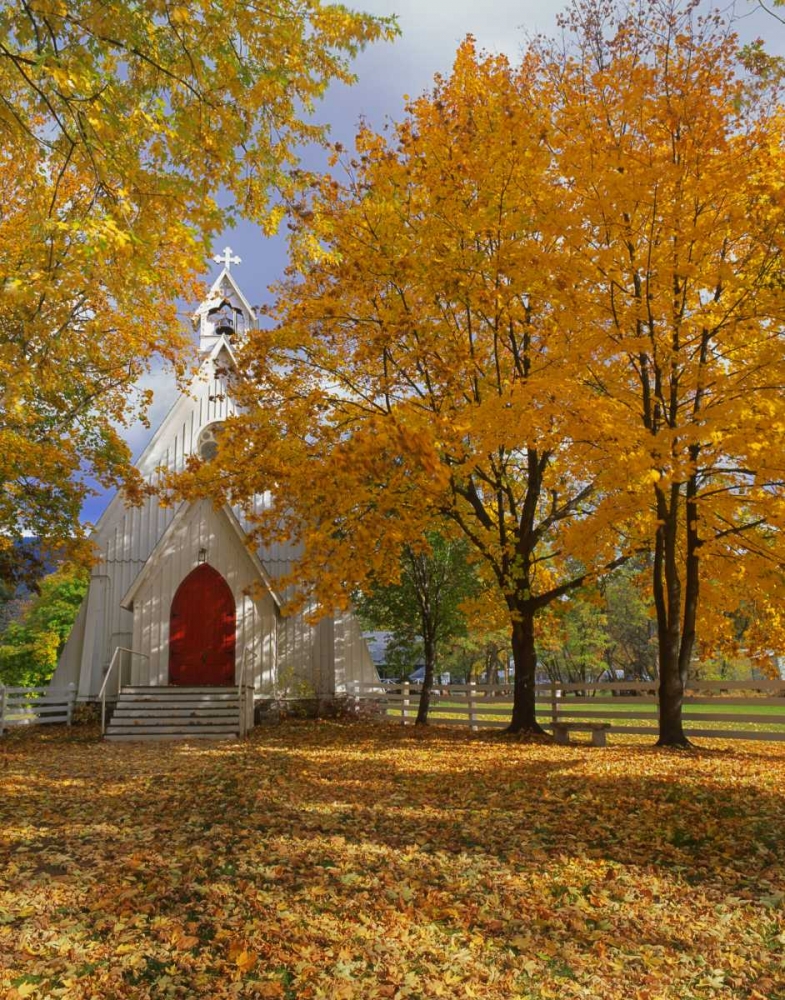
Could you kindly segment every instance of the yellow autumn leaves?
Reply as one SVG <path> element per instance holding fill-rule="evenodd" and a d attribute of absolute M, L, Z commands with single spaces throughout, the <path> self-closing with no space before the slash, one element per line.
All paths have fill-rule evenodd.
<path fill-rule="evenodd" d="M 248 0 L 202 0 L 189 4 L 97 4 L 89 0 L 0 5 L 0 286 L 0 446 L 3 482 L 10 487 L 0 499 L 0 545 L 27 531 L 49 542 L 64 542 L 81 531 L 79 509 L 95 478 L 106 488 L 128 473 L 128 452 L 117 429 L 144 409 L 145 399 L 132 388 L 152 363 L 166 362 L 180 372 L 190 360 L 175 302 L 199 299 L 199 281 L 213 236 L 242 215 L 271 228 L 280 216 L 273 189 L 289 189 L 295 147 L 324 134 L 305 120 L 302 110 L 318 98 L 331 79 L 352 80 L 348 61 L 360 45 L 395 34 L 395 22 L 340 10 L 323 11 L 318 0 L 278 0 L 263 14 Z M 222 209 L 216 199 L 219 188 L 230 196 Z"/>
<path fill-rule="evenodd" d="M 519 675 L 534 669 L 533 617 L 633 553 L 650 552 L 662 671 L 678 689 L 696 647 L 701 587 L 727 617 L 727 629 L 700 631 L 705 645 L 728 638 L 742 602 L 781 592 L 785 354 L 782 345 L 785 220 L 782 119 L 774 90 L 741 63 L 736 42 L 721 23 L 650 2 L 635 10 L 589 3 L 571 8 L 567 47 L 534 42 L 517 65 L 477 52 L 471 38 L 459 48 L 451 75 L 408 106 L 406 117 L 386 136 L 361 128 L 354 153 L 336 149 L 343 182 L 327 175 L 294 211 L 296 269 L 278 287 L 277 329 L 260 331 L 245 348 L 237 391 L 244 408 L 222 474 L 207 473 L 239 503 L 276 481 L 281 502 L 269 512 L 269 531 L 284 525 L 307 546 L 300 568 L 326 609 L 345 598 L 346 589 L 395 572 L 399 549 L 435 523 L 466 536 L 509 613 Z M 669 741 L 684 741 L 674 716 Z"/>
<path fill-rule="evenodd" d="M 658 754 L 633 743 L 602 748 L 545 746 L 442 729 L 418 734 L 391 724 L 309 722 L 259 730 L 243 743 L 107 746 L 93 729 L 42 727 L 5 736 L 0 749 L 0 859 L 0 991 L 4 997 L 141 1000 L 179 995 L 224 1000 L 236 996 L 302 1000 L 527 999 L 607 1000 L 773 1000 L 782 982 L 783 908 L 782 802 L 785 759 L 781 745 L 716 744 L 705 754 Z"/>

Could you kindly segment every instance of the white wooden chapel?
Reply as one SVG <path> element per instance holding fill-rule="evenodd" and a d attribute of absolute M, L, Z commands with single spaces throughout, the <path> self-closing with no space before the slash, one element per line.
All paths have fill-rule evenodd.
<path fill-rule="evenodd" d="M 241 670 L 246 683 L 252 684 L 257 698 L 289 694 L 327 699 L 346 690 L 348 681 L 376 681 L 376 671 L 354 614 L 342 612 L 311 626 L 302 614 L 284 616 L 278 582 L 290 569 L 295 552 L 287 543 L 250 551 L 241 518 L 229 507 L 216 510 L 209 499 L 163 508 L 153 496 L 141 507 L 126 507 L 121 494 L 115 495 L 97 524 L 93 538 L 99 557 L 93 568 L 89 589 L 50 686 L 59 690 L 75 684 L 79 701 L 96 699 L 117 648 L 128 650 L 124 679 L 131 685 L 147 687 L 220 687 L 237 683 Z M 233 349 L 256 323 L 256 315 L 235 279 L 231 266 L 240 262 L 228 249 L 215 261 L 224 264 L 207 297 L 194 314 L 201 361 L 188 392 L 181 393 L 136 463 L 145 478 L 153 481 L 162 467 L 178 471 L 194 451 L 207 461 L 215 449 L 216 429 L 236 409 L 224 373 L 236 364 Z"/>

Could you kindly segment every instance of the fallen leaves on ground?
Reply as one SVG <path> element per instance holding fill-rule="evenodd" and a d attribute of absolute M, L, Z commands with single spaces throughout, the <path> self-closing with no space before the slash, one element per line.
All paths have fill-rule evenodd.
<path fill-rule="evenodd" d="M 0 994 L 9 998 L 279 998 L 283 1000 L 429 1000 L 433 998 L 591 998 L 637 1000 L 785 997 L 785 747 L 713 742 L 699 753 L 661 752 L 641 744 L 602 748 L 517 743 L 506 737 L 443 730 L 422 733 L 387 725 L 322 722 L 258 729 L 243 743 L 108 744 L 87 728 L 17 731 L 0 741 Z"/>

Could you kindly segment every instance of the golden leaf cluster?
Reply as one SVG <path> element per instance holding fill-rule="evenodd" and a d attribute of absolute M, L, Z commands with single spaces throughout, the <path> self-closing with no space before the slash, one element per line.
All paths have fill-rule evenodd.
<path fill-rule="evenodd" d="M 350 83 L 349 58 L 367 42 L 395 34 L 394 21 L 355 14 L 342 7 L 323 7 L 318 0 L 275 0 L 263 11 L 246 0 L 203 0 L 188 4 L 41 0 L 31 4 L 0 3 L 0 473 L 4 486 L 0 500 L 0 538 L 4 541 L 24 530 L 51 540 L 79 532 L 79 507 L 93 480 L 112 486 L 127 469 L 129 454 L 117 429 L 145 410 L 150 398 L 132 387 L 151 364 L 169 364 L 180 372 L 189 361 L 177 300 L 194 301 L 212 237 L 243 216 L 272 228 L 280 214 L 274 190 L 289 190 L 296 146 L 324 136 L 303 115 L 333 78 Z"/>
<path fill-rule="evenodd" d="M 702 18 L 692 4 L 669 12 L 652 2 L 635 11 L 587 2 L 571 9 L 572 48 L 535 41 L 518 64 L 478 52 L 471 37 L 459 48 L 451 75 L 408 105 L 406 117 L 385 135 L 361 128 L 354 153 L 335 149 L 345 179 L 325 176 L 294 212 L 294 254 L 289 276 L 277 287 L 276 329 L 257 332 L 245 349 L 237 392 L 246 413 L 235 420 L 222 471 L 210 470 L 202 482 L 240 503 L 276 483 L 279 499 L 259 526 L 262 535 L 284 530 L 305 543 L 300 572 L 326 609 L 345 599 L 346 589 L 395 572 L 400 549 L 444 518 L 471 541 L 507 606 L 515 643 L 533 663 L 533 616 L 638 551 L 651 552 L 663 671 L 682 672 L 694 648 L 701 599 L 713 608 L 700 623 L 705 643 L 732 641 L 729 614 L 751 600 L 762 617 L 757 637 L 774 649 L 781 634 L 770 611 L 782 591 L 785 414 L 783 117 L 775 86 L 744 70 L 735 38 L 719 18 Z"/>

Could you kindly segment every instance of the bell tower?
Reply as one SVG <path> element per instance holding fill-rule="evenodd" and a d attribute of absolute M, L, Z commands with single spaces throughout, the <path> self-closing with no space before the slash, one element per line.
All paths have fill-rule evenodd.
<path fill-rule="evenodd" d="M 256 315 L 238 285 L 231 270 L 232 266 L 242 263 L 240 256 L 233 255 L 230 248 L 226 247 L 222 253 L 213 258 L 216 263 L 223 264 L 223 268 L 207 296 L 193 316 L 194 328 L 199 330 L 199 350 L 205 352 L 211 351 L 222 337 L 231 345 L 235 346 L 244 339 L 250 329 L 256 327 Z"/>

